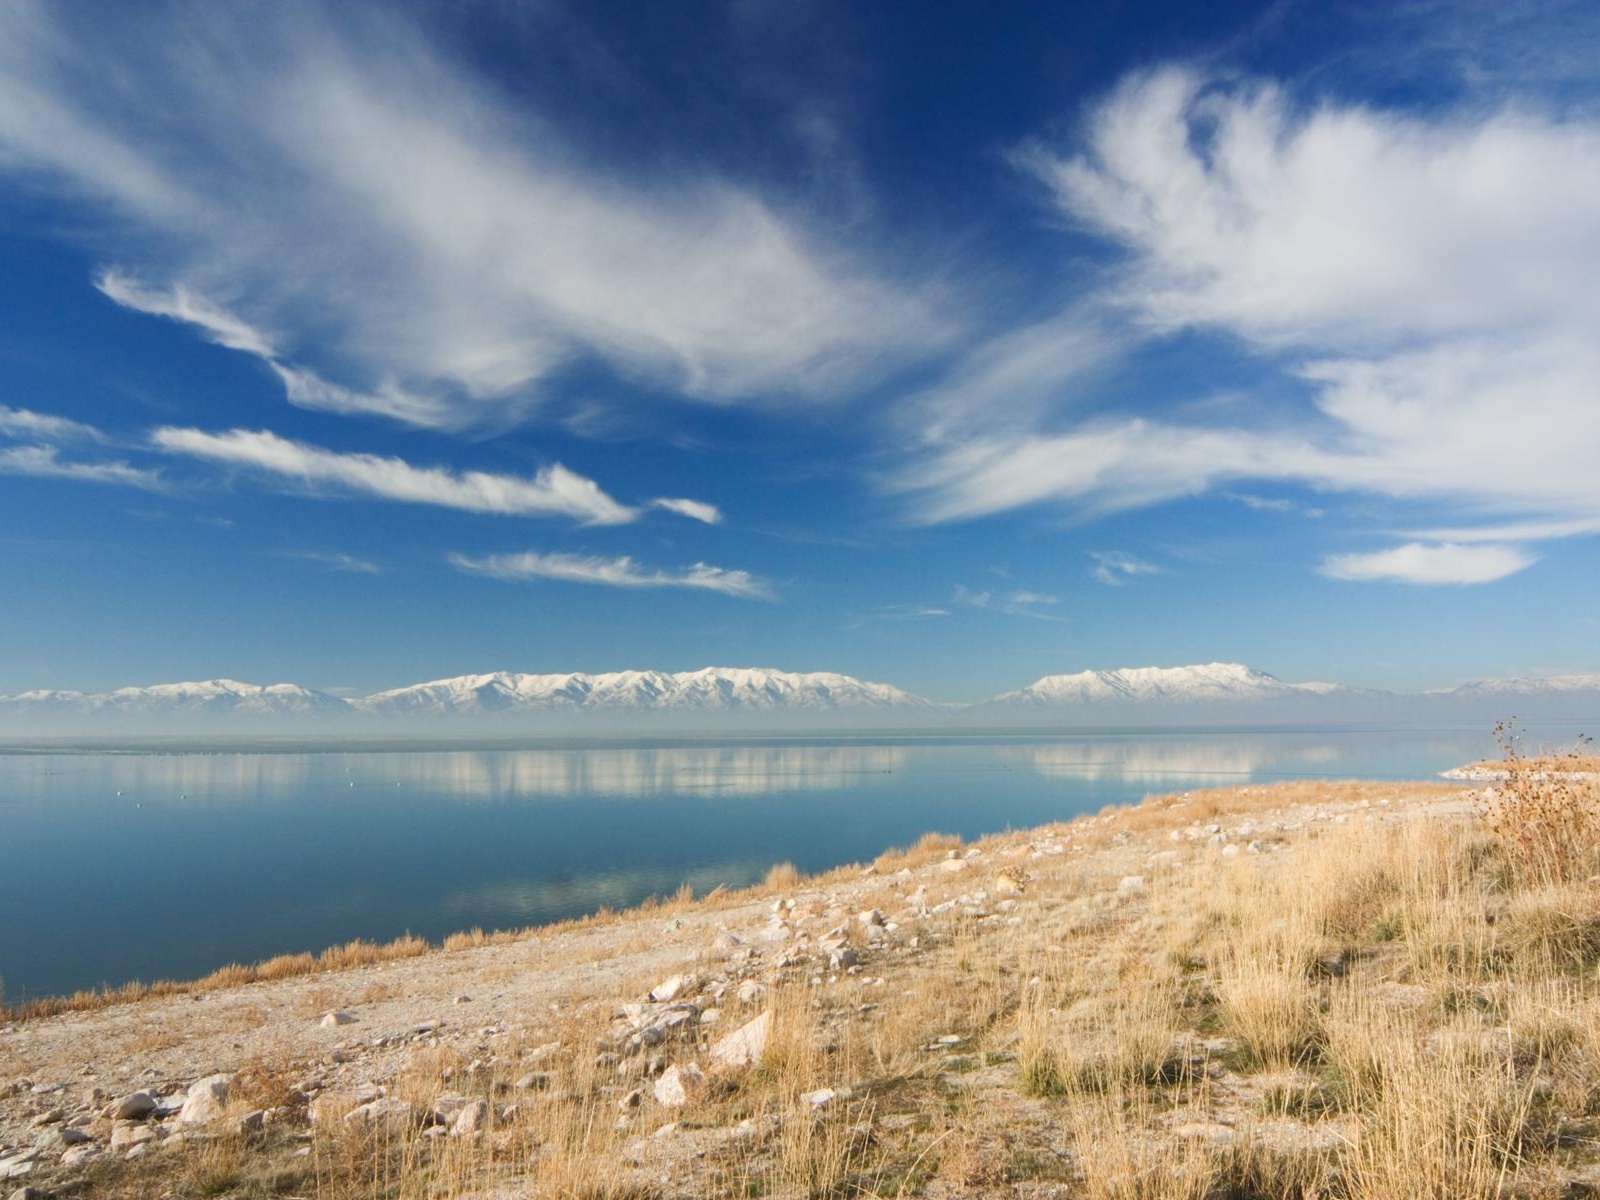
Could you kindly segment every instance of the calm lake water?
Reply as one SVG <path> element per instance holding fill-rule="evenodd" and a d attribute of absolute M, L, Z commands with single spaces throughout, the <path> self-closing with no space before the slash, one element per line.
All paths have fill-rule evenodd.
<path fill-rule="evenodd" d="M 9 1000 L 137 979 L 197 977 L 228 961 L 246 961 L 363 938 L 387 940 L 408 931 L 434 939 L 463 928 L 521 927 L 631 904 L 689 883 L 698 891 L 755 882 L 778 860 L 810 871 L 870 858 L 932 829 L 972 836 L 1056 820 L 1157 792 L 1289 778 L 1420 778 L 1496 750 L 1482 730 L 1471 731 L 1190 733 L 892 740 L 801 740 L 413 752 L 0 754 L 0 974 Z"/>

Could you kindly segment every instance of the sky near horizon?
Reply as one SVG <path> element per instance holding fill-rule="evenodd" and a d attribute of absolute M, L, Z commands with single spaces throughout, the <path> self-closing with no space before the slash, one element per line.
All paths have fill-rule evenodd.
<path fill-rule="evenodd" d="M 750 665 L 847 672 L 943 700 L 968 700 L 1081 669 L 1236 660 L 1281 676 L 1414 691 L 1481 677 L 1600 670 L 1600 9 L 1581 3 L 870 5 L 818 1 L 584 5 L 548 0 L 108 5 L 8 0 L 0 25 L 0 693 L 221 677 L 360 693 L 453 674 Z"/>

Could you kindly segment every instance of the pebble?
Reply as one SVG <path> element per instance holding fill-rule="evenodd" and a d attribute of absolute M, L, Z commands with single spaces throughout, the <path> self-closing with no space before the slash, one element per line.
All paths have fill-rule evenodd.
<path fill-rule="evenodd" d="M 325 1013 L 319 1021 L 322 1028 L 333 1028 L 355 1023 L 357 1018 L 349 1012 L 335 1010 Z"/>

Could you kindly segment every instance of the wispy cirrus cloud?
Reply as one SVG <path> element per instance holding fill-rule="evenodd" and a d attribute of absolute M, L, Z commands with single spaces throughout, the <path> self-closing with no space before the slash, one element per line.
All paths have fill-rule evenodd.
<path fill-rule="evenodd" d="M 1092 578 L 1106 586 L 1123 586 L 1131 577 L 1160 574 L 1164 572 L 1163 568 L 1121 551 L 1098 552 L 1092 550 L 1088 555 L 1095 563 L 1090 572 Z"/>
<path fill-rule="evenodd" d="M 123 462 L 87 462 L 63 460 L 57 447 L 45 445 L 0 447 L 0 474 L 60 479 L 91 483 L 138 487 L 149 490 L 161 490 L 165 484 L 158 472 L 135 467 Z"/>
<path fill-rule="evenodd" d="M 630 556 L 610 558 L 559 553 L 524 552 L 475 557 L 453 554 L 448 561 L 462 571 L 504 580 L 546 579 L 631 589 L 680 588 L 711 591 L 742 599 L 777 600 L 773 585 L 744 571 L 697 563 L 683 570 L 664 570 L 644 567 Z"/>
<path fill-rule="evenodd" d="M 723 515 L 717 505 L 685 498 L 658 498 L 650 502 L 652 507 L 671 512 L 708 525 L 716 525 L 722 523 Z"/>
<path fill-rule="evenodd" d="M 147 490 L 162 490 L 166 485 L 159 471 L 135 466 L 122 459 L 83 459 L 81 453 L 107 445 L 113 440 L 97 428 L 70 419 L 31 410 L 0 406 L 0 442 L 14 443 L 0 446 L 0 474 L 135 487 Z M 63 458 L 63 452 L 69 448 L 79 457 Z"/>
<path fill-rule="evenodd" d="M 566 516 L 587 524 L 622 524 L 636 519 L 638 510 L 612 499 L 595 482 L 556 464 L 544 467 L 532 477 L 416 466 L 398 458 L 362 453 L 340 453 L 284 438 L 268 431 L 233 430 L 216 434 L 192 428 L 161 427 L 151 434 L 151 444 L 164 452 L 252 470 L 314 491 L 327 490 L 477 512 L 524 516 Z"/>
<path fill-rule="evenodd" d="M 1493 526 L 1512 520 L 1565 525 L 1599 519 L 1600 349 L 1591 333 L 1600 321 L 1600 212 L 1600 120 L 1586 110 L 1557 114 L 1530 106 L 1401 112 L 1328 101 L 1309 107 L 1273 83 L 1169 68 L 1131 75 L 1089 114 L 1082 145 L 1063 151 L 1040 142 L 1017 154 L 1016 162 L 1043 185 L 1058 215 L 1123 250 L 1121 265 L 1099 297 L 1079 300 L 1129 352 L 1181 332 L 1214 334 L 1283 367 L 1259 400 L 1209 411 L 1178 398 L 1155 407 L 1108 402 L 1076 376 L 1045 404 L 1025 393 L 1026 418 L 949 428 L 930 418 L 921 444 L 890 483 L 923 522 L 958 521 L 1049 502 L 1089 515 L 1162 503 L 1250 482 L 1275 482 L 1406 500 L 1451 501 Z M 950 385 L 984 394 L 1001 337 L 950 374 Z M 1080 334 L 1077 352 L 1096 372 L 1117 367 Z"/>
<path fill-rule="evenodd" d="M 281 361 L 272 337 L 181 283 L 164 288 L 146 286 L 120 270 L 106 269 L 96 277 L 95 286 L 112 301 L 129 310 L 168 319 L 197 328 L 207 340 L 264 361 L 283 386 L 287 400 L 299 407 L 343 414 L 380 414 L 410 424 L 424 427 L 450 424 L 449 408 L 434 397 L 417 395 L 385 377 L 370 392 L 361 392 L 330 381 L 310 370 Z"/>
<path fill-rule="evenodd" d="M 1480 584 L 1500 580 L 1526 569 L 1538 560 L 1520 547 L 1491 544 L 1469 545 L 1447 543 L 1431 544 L 1413 542 L 1375 552 L 1335 555 L 1324 559 L 1318 570 L 1335 579 L 1366 582 L 1392 582 L 1421 585 L 1459 585 Z"/>
<path fill-rule="evenodd" d="M 316 564 L 334 572 L 370 575 L 383 573 L 384 568 L 375 562 L 340 552 L 306 551 L 287 550 L 278 552 L 277 557 L 304 561 Z"/>
<path fill-rule="evenodd" d="M 15 439 L 31 439 L 53 444 L 78 443 L 103 443 L 109 440 L 101 430 L 70 419 L 29 410 L 0 406 L 0 436 Z"/>
<path fill-rule="evenodd" d="M 102 289 L 124 304 L 191 324 L 212 340 L 275 363 L 294 402 L 447 427 L 504 419 L 537 406 L 550 379 L 568 365 L 592 361 L 681 397 L 722 404 L 829 398 L 871 382 L 950 337 L 954 324 L 929 305 L 927 285 L 898 280 L 869 241 L 850 242 L 826 224 L 711 169 L 666 170 L 592 160 L 567 141 L 558 125 L 476 78 L 405 18 L 379 6 L 275 7 L 250 15 L 225 9 L 197 24 L 181 5 L 144 6 L 138 14 L 25 4 L 0 7 L 0 164 L 31 185 L 66 194 L 103 214 L 102 239 L 152 287 L 120 272 L 102 278 Z"/>
<path fill-rule="evenodd" d="M 955 603 L 1012 616 L 1051 621 L 1064 620 L 1060 615 L 1043 610 L 1059 603 L 1059 597 L 1050 594 L 1024 589 L 1006 591 L 974 590 L 957 584 L 952 595 Z"/>

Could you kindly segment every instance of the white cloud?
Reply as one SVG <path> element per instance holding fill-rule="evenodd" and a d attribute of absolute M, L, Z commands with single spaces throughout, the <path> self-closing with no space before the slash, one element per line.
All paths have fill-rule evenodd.
<path fill-rule="evenodd" d="M 123 462 L 89 463 L 62 461 L 55 446 L 14 446 L 0 449 L 0 474 L 65 479 L 91 483 L 130 486 L 159 491 L 165 485 L 158 472 L 131 466 Z"/>
<path fill-rule="evenodd" d="M 723 516 L 718 507 L 712 504 L 691 499 L 675 498 L 657 498 L 650 503 L 653 507 L 669 511 L 709 525 L 716 525 L 722 522 Z"/>
<path fill-rule="evenodd" d="M 1462 526 L 1437 528 L 1408 532 L 1404 536 L 1427 540 L 1465 543 L 1539 541 L 1584 536 L 1600 533 L 1600 517 L 1566 520 L 1537 520 L 1475 526 Z"/>
<path fill-rule="evenodd" d="M 102 443 L 107 440 L 101 430 L 66 418 L 33 411 L 0 406 L 0 435 L 16 439 L 51 443 L 80 442 Z"/>
<path fill-rule="evenodd" d="M 288 401 L 300 407 L 344 414 L 380 414 L 420 427 L 450 424 L 450 407 L 434 397 L 413 394 L 389 379 L 381 380 L 372 392 L 363 393 L 325 379 L 313 371 L 280 361 L 272 338 L 230 312 L 179 283 L 165 289 L 145 286 L 124 273 L 110 268 L 97 276 L 96 287 L 114 302 L 133 311 L 170 319 L 198 328 L 209 341 L 254 356 L 267 364 L 283 385 Z"/>
<path fill-rule="evenodd" d="M 622 524 L 636 519 L 637 511 L 611 498 L 595 482 L 554 463 L 531 477 L 415 466 L 397 458 L 358 453 L 339 453 L 287 439 L 267 431 L 232 430 L 220 435 L 190 428 L 163 427 L 151 433 L 152 444 L 165 452 L 257 470 L 314 489 L 329 488 L 403 502 L 427 504 L 476 512 L 534 516 L 568 516 L 588 524 Z"/>
<path fill-rule="evenodd" d="M 277 557 L 295 559 L 315 563 L 337 572 L 359 574 L 379 574 L 383 572 L 383 568 L 374 562 L 347 554 L 335 552 L 301 551 L 281 551 Z"/>
<path fill-rule="evenodd" d="M 952 430 L 929 418 L 923 441 L 888 486 L 911 497 L 916 518 L 928 522 L 963 520 L 1043 502 L 1092 514 L 1151 505 L 1253 480 L 1456 505 L 1491 528 L 1519 521 L 1575 528 L 1600 519 L 1600 344 L 1592 333 L 1600 324 L 1600 117 L 1551 117 L 1528 108 L 1415 114 L 1328 102 L 1304 107 L 1270 83 L 1216 84 L 1190 71 L 1168 70 L 1131 76 L 1090 118 L 1083 152 L 1063 154 L 1035 145 L 1018 160 L 1046 185 L 1062 216 L 1124 248 L 1123 265 L 1102 300 L 1149 340 L 1193 328 L 1223 334 L 1285 371 L 1243 405 L 1165 409 L 1156 405 L 1095 407 L 1092 389 L 1060 387 L 1052 407 L 1024 394 L 1024 418 Z M 958 387 L 974 372 L 965 365 L 950 376 Z M 987 348 L 969 361 L 987 368 Z"/>
<path fill-rule="evenodd" d="M 1376 552 L 1336 555 L 1325 559 L 1318 570 L 1335 579 L 1358 581 L 1385 581 L 1424 585 L 1463 584 L 1481 584 L 1501 579 L 1524 570 L 1538 560 L 1522 549 L 1506 545 L 1465 545 L 1449 543 L 1428 544 L 1413 542 Z"/>
<path fill-rule="evenodd" d="M 611 558 L 555 553 L 528 552 L 475 557 L 452 555 L 450 561 L 461 570 L 505 580 L 549 579 L 633 589 L 672 587 L 714 591 L 738 598 L 772 600 L 777 598 L 771 585 L 743 570 L 730 570 L 698 562 L 682 572 L 643 568 L 630 556 Z"/>
<path fill-rule="evenodd" d="M 1097 581 L 1108 586 L 1121 586 L 1131 577 L 1164 573 L 1162 568 L 1122 551 L 1090 552 L 1089 556 L 1095 563 L 1090 575 Z"/>
<path fill-rule="evenodd" d="M 972 590 L 958 584 L 953 591 L 953 598 L 956 603 L 1009 615 L 1039 620 L 1055 621 L 1064 619 L 1057 615 L 1042 611 L 1043 607 L 1059 604 L 1059 598 L 1053 595 L 1027 590 L 1017 590 L 1005 593 L 988 590 Z"/>
<path fill-rule="evenodd" d="M 868 384 L 950 336 L 924 285 L 898 282 L 877 264 L 878 246 L 849 244 L 824 221 L 706 170 L 673 172 L 583 160 L 554 128 L 474 79 L 386 9 L 274 7 L 251 16 L 225 9 L 198 23 L 163 9 L 132 14 L 26 5 L 0 5 L 0 170 L 100 206 L 107 236 L 144 277 L 173 282 L 156 290 L 110 275 L 107 293 L 198 326 L 212 339 L 266 359 L 289 347 L 299 401 L 452 427 L 522 414 L 554 371 L 587 359 L 686 397 L 726 404 L 789 398 L 828 399 Z"/>
<path fill-rule="evenodd" d="M 101 271 L 94 282 L 97 289 L 120 306 L 150 315 L 159 316 L 198 328 L 210 342 L 270 361 L 275 358 L 276 352 L 269 337 L 245 322 L 179 283 L 167 289 L 152 289 L 141 284 L 125 273 L 114 268 Z"/>

